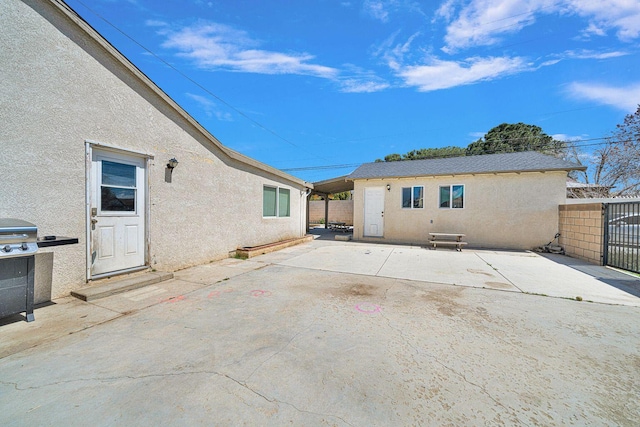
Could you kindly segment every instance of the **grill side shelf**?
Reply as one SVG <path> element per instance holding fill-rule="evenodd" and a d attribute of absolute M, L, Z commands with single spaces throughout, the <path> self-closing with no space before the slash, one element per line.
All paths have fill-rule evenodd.
<path fill-rule="evenodd" d="M 55 236 L 55 239 L 49 239 L 45 240 L 44 238 L 39 238 L 37 242 L 39 248 L 51 247 L 58 246 L 74 244 L 78 244 L 80 239 L 75 238 L 59 236 Z"/>

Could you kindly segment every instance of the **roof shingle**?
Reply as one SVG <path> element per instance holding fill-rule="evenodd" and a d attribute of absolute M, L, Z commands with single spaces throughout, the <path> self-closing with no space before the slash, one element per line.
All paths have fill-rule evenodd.
<path fill-rule="evenodd" d="M 518 152 L 516 153 L 508 153 L 431 159 L 400 161 L 367 163 L 360 166 L 346 178 L 351 180 L 358 179 L 400 177 L 431 176 L 496 173 L 574 170 L 584 170 L 586 167 L 551 156 L 536 152 Z"/>

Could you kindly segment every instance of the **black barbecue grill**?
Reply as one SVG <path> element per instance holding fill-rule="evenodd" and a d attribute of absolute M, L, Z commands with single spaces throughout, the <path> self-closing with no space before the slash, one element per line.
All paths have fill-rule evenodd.
<path fill-rule="evenodd" d="M 18 219 L 0 219 L 0 318 L 24 312 L 28 323 L 34 320 L 33 310 L 34 306 L 34 284 L 35 254 L 38 250 L 37 235 L 37 228 L 34 224 Z"/>

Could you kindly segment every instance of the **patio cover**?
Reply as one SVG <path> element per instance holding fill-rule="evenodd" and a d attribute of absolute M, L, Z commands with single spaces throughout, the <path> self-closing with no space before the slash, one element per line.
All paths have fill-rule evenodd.
<path fill-rule="evenodd" d="M 316 194 L 325 195 L 347 191 L 350 191 L 354 189 L 354 182 L 351 180 L 347 180 L 349 179 L 349 175 L 339 177 L 330 179 L 313 183 L 314 189 L 312 190 L 312 194 Z"/>

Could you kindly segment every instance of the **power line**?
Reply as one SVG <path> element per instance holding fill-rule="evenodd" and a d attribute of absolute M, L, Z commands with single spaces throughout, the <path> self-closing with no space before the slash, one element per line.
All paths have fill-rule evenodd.
<path fill-rule="evenodd" d="M 82 0 L 74 0 L 116 31 L 138 46 L 166 66 L 207 94 L 211 96 L 259 128 L 269 133 L 284 142 L 303 151 L 311 153 L 314 157 L 324 160 L 329 160 L 318 155 L 313 152 L 298 145 L 262 124 L 235 107 L 225 100 L 195 80 L 139 42 L 103 16 L 98 12 L 85 4 Z M 306 171 L 336 169 L 342 169 L 359 166 L 361 164 L 341 164 L 337 165 L 328 165 L 288 168 L 280 169 L 283 171 Z M 533 15 L 545 9 L 554 7 L 557 5 L 551 5 L 533 11 L 529 11 L 480 24 L 479 27 L 529 14 Z M 578 147 L 584 147 L 603 144 L 607 142 L 576 145 L 577 142 L 581 142 L 605 140 L 607 137 L 601 137 L 568 142 L 573 144 Z M 359 138 L 346 142 L 362 141 L 369 139 L 398 137 L 397 136 L 379 136 Z M 512 138 L 508 140 L 501 140 L 504 142 L 513 142 L 530 139 L 530 137 L 524 137 L 520 138 Z M 504 29 L 519 24 L 518 23 L 492 29 L 492 31 Z M 574 110 L 568 110 L 559 112 L 549 113 L 547 115 L 558 114 Z M 435 156 L 432 158 L 447 157 L 445 156 Z"/>
<path fill-rule="evenodd" d="M 294 168 L 287 168 L 279 169 L 286 172 L 297 171 L 321 170 L 328 169 L 343 169 L 348 168 L 357 167 L 361 165 L 361 163 L 356 163 L 352 164 L 329 165 L 317 166 L 300 167 Z"/>
<path fill-rule="evenodd" d="M 592 138 L 575 141 L 560 141 L 560 142 L 569 144 L 573 147 L 579 148 L 602 145 L 609 143 L 622 143 L 631 141 L 624 140 L 618 141 L 610 141 L 608 137 L 601 137 L 597 138 Z M 301 171 L 311 171 L 337 169 L 343 169 L 361 166 L 364 163 L 356 163 L 352 164 L 345 164 L 329 165 L 313 166 L 290 168 L 279 169 L 286 172 Z M 445 158 L 458 157 L 463 157 L 459 156 L 446 155 L 436 155 L 421 159 L 414 159 L 417 160 L 421 160 Z M 583 144 L 575 144 L 579 142 L 599 141 L 597 140 L 603 140 L 602 142 Z M 507 140 L 501 140 L 504 141 L 515 141 L 529 138 L 514 138 Z M 546 146 L 541 144 L 542 145 L 533 145 L 532 148 L 542 148 Z M 498 152 L 495 151 L 483 153 L 484 154 L 495 154 Z M 409 161 L 409 159 L 399 160 L 402 161 Z"/>
<path fill-rule="evenodd" d="M 147 52 L 156 59 L 165 65 L 185 79 L 235 112 L 261 129 L 271 134 L 277 138 L 295 147 L 304 151 L 309 151 L 302 147 L 301 147 L 262 124 L 235 107 L 177 68 L 129 35 L 92 8 L 88 6 L 80 0 L 74 0 L 83 6 L 97 17 L 103 21 L 132 42 Z M 313 154 L 316 157 L 323 160 L 329 160 L 327 159 Z"/>

